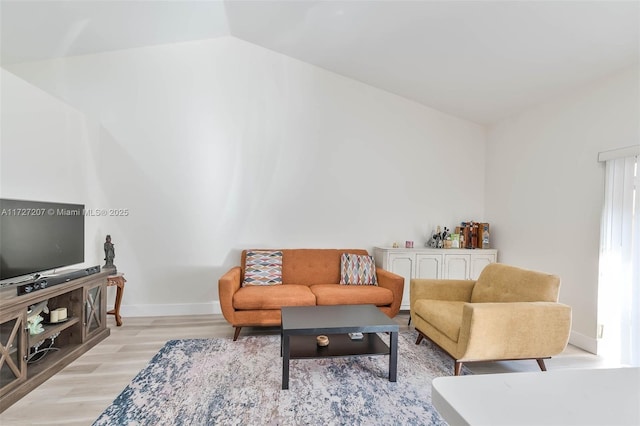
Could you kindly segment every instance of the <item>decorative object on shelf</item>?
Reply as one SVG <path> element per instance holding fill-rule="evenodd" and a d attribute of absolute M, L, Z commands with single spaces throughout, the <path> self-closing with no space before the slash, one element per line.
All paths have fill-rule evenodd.
<path fill-rule="evenodd" d="M 482 249 L 489 249 L 490 247 L 490 242 L 489 235 L 490 237 L 489 228 L 489 224 L 487 223 L 483 223 L 482 226 L 482 243 L 481 245 Z"/>
<path fill-rule="evenodd" d="M 449 230 L 447 227 L 443 227 L 443 231 L 439 225 L 436 230 L 432 235 L 428 242 L 424 245 L 427 247 L 434 248 L 445 248 L 445 242 L 451 235 Z"/>
<path fill-rule="evenodd" d="M 324 347 L 329 345 L 329 338 L 325 335 L 321 335 L 317 336 L 317 342 L 318 346 Z"/>
<path fill-rule="evenodd" d="M 45 319 L 40 315 L 42 312 L 49 313 L 48 304 L 48 300 L 45 300 L 28 308 L 27 313 L 27 327 L 30 335 L 36 335 L 41 333 L 45 330 L 42 324 L 41 324 Z"/>
<path fill-rule="evenodd" d="M 115 258 L 115 252 L 114 245 L 111 240 L 111 236 L 106 234 L 106 239 L 104 245 L 105 259 L 105 264 L 102 269 L 117 269 L 112 260 Z"/>
<path fill-rule="evenodd" d="M 489 239 L 489 223 L 484 223 L 472 221 L 467 222 L 462 222 L 459 227 L 456 228 L 456 233 L 460 233 L 460 248 L 473 249 L 485 248 L 486 249 L 490 248 Z"/>
<path fill-rule="evenodd" d="M 51 310 L 50 313 L 49 319 L 49 323 L 54 324 L 59 322 L 63 322 L 67 320 L 67 308 L 56 308 L 58 309 Z"/>
<path fill-rule="evenodd" d="M 392 247 L 395 248 L 399 248 L 400 246 L 398 242 L 393 242 L 393 243 Z"/>
<path fill-rule="evenodd" d="M 43 325 L 41 324 L 44 319 L 42 316 L 38 315 L 34 316 L 36 317 L 31 317 L 28 323 L 27 327 L 30 335 L 36 335 L 41 333 L 45 330 L 44 329 Z"/>
<path fill-rule="evenodd" d="M 412 241 L 406 241 L 405 244 L 405 248 L 413 248 L 414 246 L 414 242 Z"/>

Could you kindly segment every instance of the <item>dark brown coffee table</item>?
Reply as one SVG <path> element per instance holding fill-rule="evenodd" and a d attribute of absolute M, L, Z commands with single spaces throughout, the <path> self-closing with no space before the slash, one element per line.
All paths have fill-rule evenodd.
<path fill-rule="evenodd" d="M 397 378 L 397 353 L 399 325 L 373 305 L 340 305 L 336 306 L 312 306 L 282 307 L 281 348 L 283 362 L 282 389 L 289 389 L 289 359 L 360 356 L 373 355 L 389 355 L 389 381 L 396 382 Z M 330 342 L 328 346 L 322 347 L 317 345 L 316 339 L 317 335 L 328 335 Z M 352 340 L 347 333 L 360 332 L 364 334 L 363 340 Z M 389 333 L 389 345 L 382 341 L 376 333 L 385 332 Z"/>

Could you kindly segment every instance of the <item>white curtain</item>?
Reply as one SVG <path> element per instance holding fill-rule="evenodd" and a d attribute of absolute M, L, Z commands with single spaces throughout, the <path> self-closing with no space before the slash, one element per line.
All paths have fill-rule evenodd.
<path fill-rule="evenodd" d="M 638 155 L 610 159 L 606 160 L 605 195 L 601 236 L 600 268 L 598 312 L 598 323 L 603 326 L 600 331 L 601 337 L 597 351 L 607 359 L 625 365 L 640 366 L 640 202 L 640 179 L 638 175 Z"/>

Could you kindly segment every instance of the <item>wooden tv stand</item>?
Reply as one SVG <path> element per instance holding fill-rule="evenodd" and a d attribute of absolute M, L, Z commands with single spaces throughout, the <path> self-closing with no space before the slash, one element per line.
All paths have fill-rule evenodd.
<path fill-rule="evenodd" d="M 15 284 L 0 288 L 0 413 L 5 410 L 14 403 L 104 339 L 109 336 L 110 332 L 106 325 L 106 291 L 108 271 L 102 272 L 75 279 L 68 282 L 19 296 Z M 49 309 L 67 308 L 67 321 L 47 325 L 48 315 L 40 314 L 45 318 L 44 331 L 36 335 L 30 335 L 27 326 L 27 312 L 29 307 L 47 299 Z M 34 355 L 36 348 L 42 351 Z M 45 350 L 50 346 L 57 349 Z"/>

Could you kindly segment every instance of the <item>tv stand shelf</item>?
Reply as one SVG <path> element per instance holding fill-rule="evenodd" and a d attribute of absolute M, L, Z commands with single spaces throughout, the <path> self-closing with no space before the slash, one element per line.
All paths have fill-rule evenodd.
<path fill-rule="evenodd" d="M 40 341 L 48 339 L 52 336 L 62 332 L 67 328 L 72 326 L 76 324 L 80 321 L 80 318 L 74 317 L 62 323 L 54 325 L 45 324 L 43 332 L 38 334 L 29 336 L 29 347 L 33 347 L 37 345 Z"/>
<path fill-rule="evenodd" d="M 100 272 L 86 276 L 28 294 L 18 296 L 15 285 L 0 287 L 0 413 L 104 339 L 109 336 L 110 332 L 106 325 L 106 292 L 108 272 Z M 27 328 L 28 307 L 47 300 L 49 310 L 61 307 L 67 308 L 68 320 L 53 324 L 43 322 L 44 332 L 31 336 Z M 46 320 L 47 314 L 41 314 Z"/>

